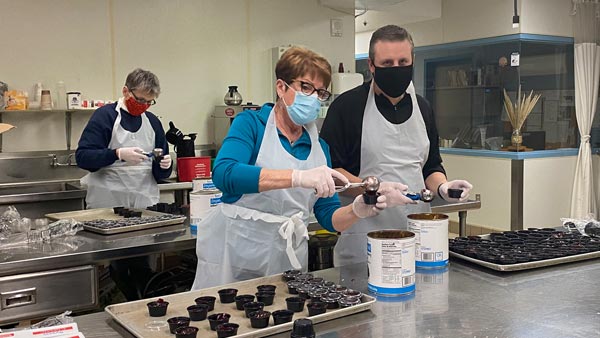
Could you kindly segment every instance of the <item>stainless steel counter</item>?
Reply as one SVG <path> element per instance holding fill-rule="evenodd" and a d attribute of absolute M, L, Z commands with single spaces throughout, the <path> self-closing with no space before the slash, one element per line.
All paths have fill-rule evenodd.
<path fill-rule="evenodd" d="M 8 249 L 0 249 L 0 277 L 18 274 L 92 264 L 103 261 L 162 252 L 185 250 L 195 248 L 196 238 L 190 233 L 189 226 L 182 224 L 107 236 L 96 234 L 86 231 L 81 231 L 75 236 L 64 239 L 60 239 L 51 243 L 42 243 Z"/>
<path fill-rule="evenodd" d="M 0 248 L 0 277 L 11 275 L 91 264 L 103 261 L 161 252 L 187 250 L 195 247 L 195 236 L 191 234 L 188 226 L 182 225 L 170 226 L 109 236 L 99 235 L 85 231 L 81 231 L 74 237 L 52 243 L 37 244 L 8 250 Z M 480 201 L 470 201 L 462 203 L 450 204 L 442 201 L 434 204 L 432 210 L 438 212 L 464 211 L 479 208 Z M 309 230 L 321 229 L 317 223 L 309 224 Z"/>
<path fill-rule="evenodd" d="M 600 277 L 600 260 L 595 260 L 515 273 L 505 273 L 501 274 L 459 261 L 452 261 L 449 268 L 444 271 L 426 271 L 417 273 L 417 291 L 412 295 L 395 299 L 379 298 L 370 311 L 318 324 L 314 327 L 319 338 L 410 337 L 542 337 L 548 338 L 581 337 L 600 337 L 600 293 L 597 288 Z M 129 338 L 134 337 L 103 312 L 74 318 L 87 338 Z M 366 263 L 319 271 L 315 274 L 366 292 Z M 289 337 L 289 331 L 272 337 Z"/>
<path fill-rule="evenodd" d="M 191 190 L 192 188 L 192 182 L 179 182 L 175 180 L 177 179 L 168 179 L 158 184 L 158 186 L 160 191 L 164 191 L 185 190 Z"/>

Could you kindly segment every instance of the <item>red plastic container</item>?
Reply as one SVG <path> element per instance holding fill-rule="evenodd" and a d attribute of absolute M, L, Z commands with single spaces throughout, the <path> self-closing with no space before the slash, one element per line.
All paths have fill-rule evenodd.
<path fill-rule="evenodd" d="M 177 163 L 178 181 L 183 182 L 191 182 L 195 178 L 204 178 L 211 177 L 211 157 L 204 156 L 202 157 L 187 157 L 177 158 Z"/>

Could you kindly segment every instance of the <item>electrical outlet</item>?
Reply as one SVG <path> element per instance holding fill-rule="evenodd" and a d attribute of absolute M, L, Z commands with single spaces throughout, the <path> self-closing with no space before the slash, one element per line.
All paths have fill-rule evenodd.
<path fill-rule="evenodd" d="M 343 35 L 343 23 L 342 19 L 330 19 L 330 36 L 333 37 L 342 37 Z"/>

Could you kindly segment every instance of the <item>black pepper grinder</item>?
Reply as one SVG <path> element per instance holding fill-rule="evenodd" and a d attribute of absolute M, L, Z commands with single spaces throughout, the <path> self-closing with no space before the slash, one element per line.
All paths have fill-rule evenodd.
<path fill-rule="evenodd" d="M 294 321 L 293 325 L 293 329 L 291 333 L 291 338 L 314 338 L 316 337 L 312 321 L 306 318 L 301 318 Z"/>
<path fill-rule="evenodd" d="M 370 205 L 375 205 L 377 202 L 377 198 L 381 195 L 377 192 L 380 186 L 380 182 L 378 178 L 374 176 L 367 176 L 363 181 L 365 189 L 365 192 L 363 193 L 363 197 L 365 204 Z"/>

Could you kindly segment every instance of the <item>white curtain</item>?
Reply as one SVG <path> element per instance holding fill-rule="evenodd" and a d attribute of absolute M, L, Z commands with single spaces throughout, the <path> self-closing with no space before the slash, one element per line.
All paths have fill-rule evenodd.
<path fill-rule="evenodd" d="M 581 139 L 576 167 L 571 205 L 571 218 L 585 218 L 590 214 L 597 219 L 596 201 L 593 186 L 593 173 L 591 153 L 590 135 L 591 127 L 598 101 L 598 92 L 600 80 L 600 0 L 573 0 L 574 32 L 575 43 L 574 48 L 575 92 L 575 102 L 576 116 Z"/>

